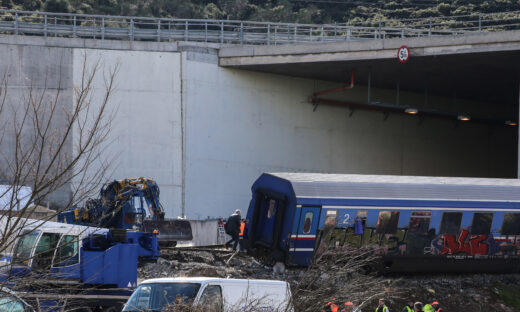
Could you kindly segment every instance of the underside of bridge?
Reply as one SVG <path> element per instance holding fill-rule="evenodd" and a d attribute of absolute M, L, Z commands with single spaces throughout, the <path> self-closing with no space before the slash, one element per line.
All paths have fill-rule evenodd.
<path fill-rule="evenodd" d="M 487 47 L 472 50 L 472 46 L 466 44 L 455 53 L 443 53 L 443 48 L 439 49 L 440 53 L 423 53 L 424 47 L 418 48 L 410 47 L 410 57 L 404 64 L 397 59 L 398 48 L 387 49 L 385 57 L 364 57 L 361 51 L 355 51 L 359 57 L 347 57 L 343 60 L 333 57 L 327 60 L 327 56 L 335 55 L 326 50 L 323 58 L 319 58 L 319 53 L 308 53 L 307 58 L 282 51 L 279 55 L 264 53 L 260 62 L 255 62 L 256 52 L 251 55 L 240 54 L 231 62 L 222 60 L 233 55 L 225 51 L 221 56 L 221 65 L 246 70 L 284 75 L 350 85 L 351 74 L 354 70 L 354 88 L 363 89 L 364 95 L 353 102 L 349 100 L 343 101 L 339 100 L 327 101 L 328 95 L 318 97 L 318 104 L 344 106 L 348 108 L 378 110 L 405 114 L 406 108 L 412 106 L 418 108 L 417 115 L 428 112 L 432 116 L 444 119 L 452 119 L 456 127 L 463 123 L 462 114 L 470 116 L 468 123 L 481 123 L 491 133 L 495 132 L 495 140 L 502 140 L 508 147 L 511 159 L 507 173 L 503 177 L 518 177 L 518 136 L 520 65 L 520 48 L 509 46 L 505 50 L 503 41 L 499 50 Z M 415 95 L 416 104 L 404 103 L 403 98 L 406 93 Z M 377 94 L 378 89 L 394 95 L 380 100 Z M 482 135 L 481 130 L 474 130 L 474 137 Z M 309 90 L 310 97 L 318 90 Z M 443 101 L 432 101 L 433 96 Z M 269 57 L 273 57 L 274 62 L 269 62 Z M 375 52 L 367 50 L 367 55 Z M 290 61 L 283 62 L 284 57 Z"/>
<path fill-rule="evenodd" d="M 518 85 L 520 73 L 520 51 L 473 53 L 452 55 L 411 57 L 406 63 L 402 64 L 396 58 L 392 59 L 298 63 L 239 66 L 242 69 L 343 83 L 350 83 L 350 71 L 355 70 L 355 84 L 360 85 L 367 85 L 370 77 L 371 86 L 375 88 L 396 89 L 398 83 L 401 91 L 427 92 L 432 95 L 436 95 L 481 101 L 500 106 L 507 105 L 517 108 L 519 95 L 518 90 Z M 511 118 L 518 119 L 516 112 L 512 112 Z"/>

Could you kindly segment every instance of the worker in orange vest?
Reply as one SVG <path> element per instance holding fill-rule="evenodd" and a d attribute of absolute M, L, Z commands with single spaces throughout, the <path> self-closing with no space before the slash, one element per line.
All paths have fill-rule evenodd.
<path fill-rule="evenodd" d="M 350 301 L 348 301 L 344 303 L 345 306 L 343 310 L 341 311 L 345 312 L 349 312 L 353 311 L 353 303 Z"/>
<path fill-rule="evenodd" d="M 323 312 L 339 312 L 339 306 L 335 304 L 335 298 L 332 298 L 331 301 L 328 302 L 325 307 L 322 311 Z"/>
<path fill-rule="evenodd" d="M 240 238 L 242 238 L 244 233 L 245 227 L 245 219 L 242 219 L 241 222 L 240 228 L 240 232 L 239 234 Z"/>
<path fill-rule="evenodd" d="M 431 306 L 432 304 L 432 306 L 435 310 L 435 312 L 440 312 L 444 310 L 439 306 L 439 302 L 437 301 L 433 301 L 435 302 L 432 302 Z"/>

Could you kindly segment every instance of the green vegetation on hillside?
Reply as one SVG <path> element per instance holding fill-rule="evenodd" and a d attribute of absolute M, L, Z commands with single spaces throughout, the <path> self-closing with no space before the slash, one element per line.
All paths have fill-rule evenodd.
<path fill-rule="evenodd" d="M 519 286 L 511 285 L 506 285 L 500 284 L 493 287 L 492 288 L 492 292 L 494 293 L 502 300 L 508 305 L 514 308 L 515 308 L 516 311 L 520 311 L 520 288 Z"/>
<path fill-rule="evenodd" d="M 92 14 L 189 18 L 199 18 L 285 22 L 312 23 L 334 23 L 357 22 L 371 20 L 450 16 L 455 15 L 511 11 L 520 9 L 520 0 L 490 0 L 486 1 L 476 0 L 374 0 L 0 0 L 3 8 L 13 9 L 58 12 L 70 12 Z"/>

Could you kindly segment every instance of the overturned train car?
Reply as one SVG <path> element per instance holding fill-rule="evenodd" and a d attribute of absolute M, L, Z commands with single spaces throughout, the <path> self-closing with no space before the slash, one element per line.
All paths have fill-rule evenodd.
<path fill-rule="evenodd" d="M 394 272 L 520 272 L 520 180 L 505 179 L 453 178 L 330 174 L 283 173 L 263 173 L 252 186 L 252 198 L 247 215 L 244 245 L 252 253 L 274 262 L 280 261 L 290 265 L 306 266 L 312 263 L 316 250 L 325 248 L 371 248 L 381 255 L 380 265 L 383 270 Z"/>

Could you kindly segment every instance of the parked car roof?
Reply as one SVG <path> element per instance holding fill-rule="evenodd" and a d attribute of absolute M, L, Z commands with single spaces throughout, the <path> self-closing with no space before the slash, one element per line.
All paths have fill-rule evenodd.
<path fill-rule="evenodd" d="M 208 282 L 229 283 L 244 282 L 263 283 L 275 285 L 278 284 L 286 284 L 285 281 L 272 280 L 252 279 L 229 279 L 225 278 L 203 277 L 176 277 L 174 278 L 159 278 L 144 280 L 139 284 L 156 283 L 201 283 Z"/>

